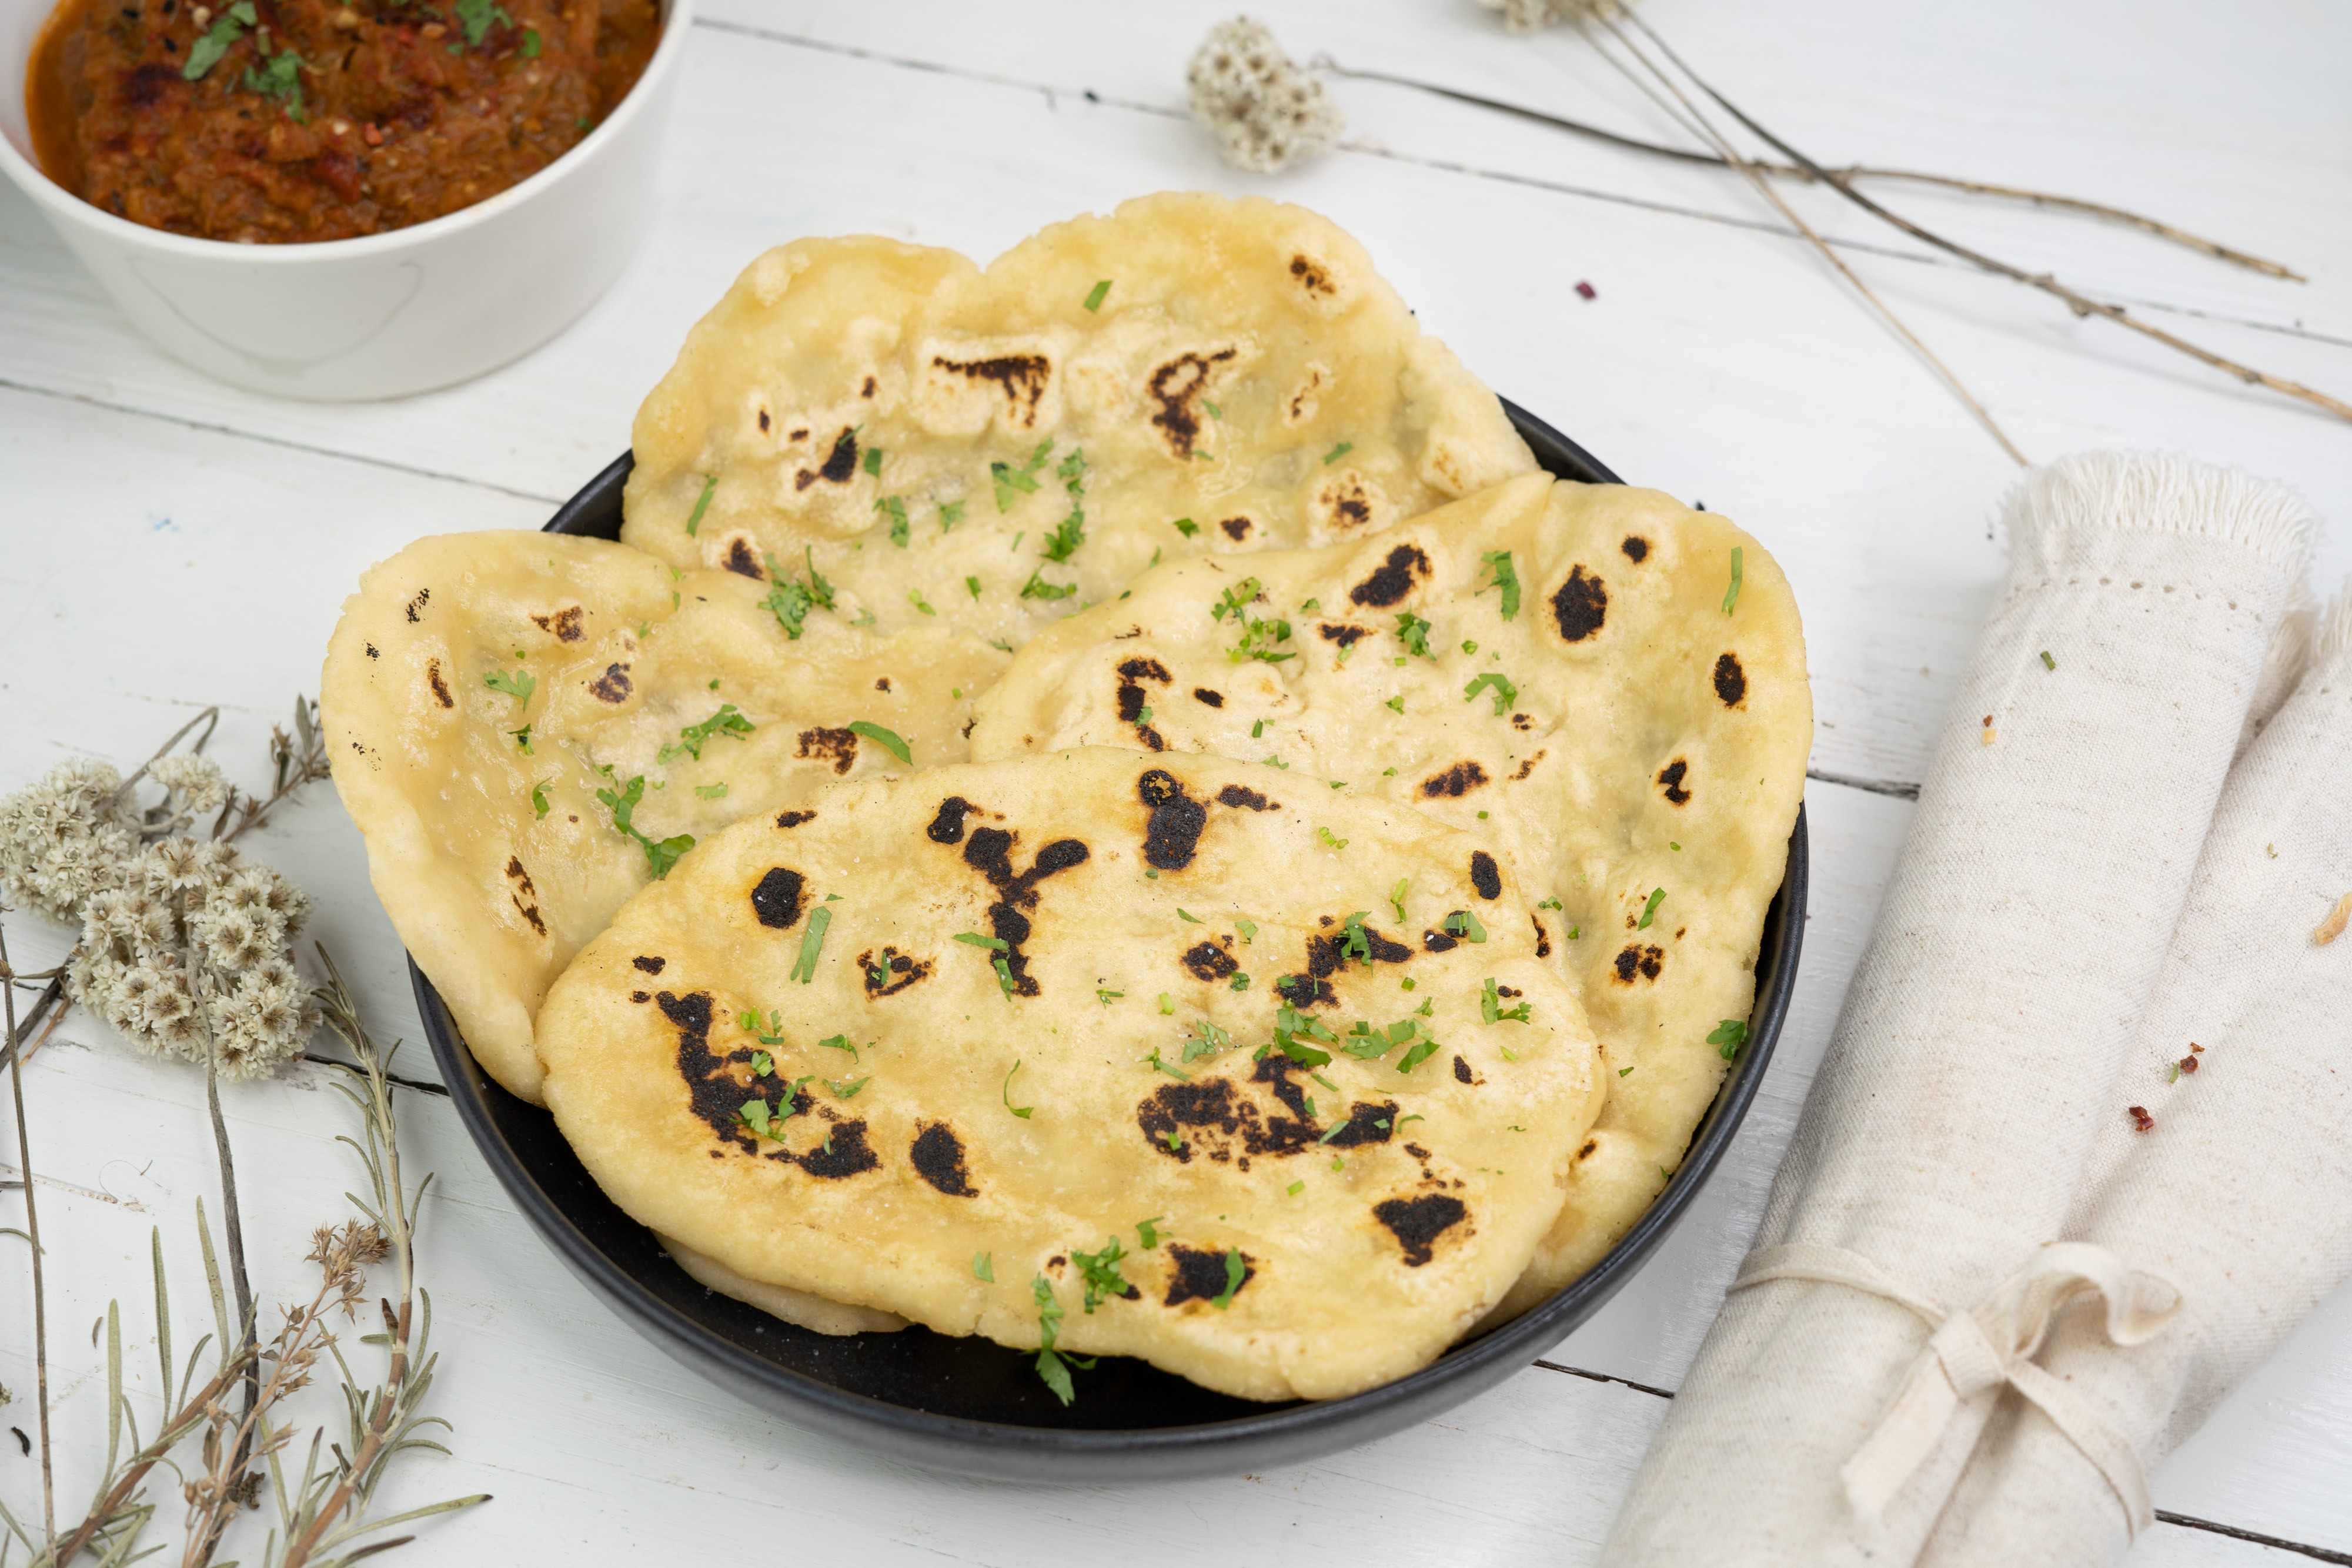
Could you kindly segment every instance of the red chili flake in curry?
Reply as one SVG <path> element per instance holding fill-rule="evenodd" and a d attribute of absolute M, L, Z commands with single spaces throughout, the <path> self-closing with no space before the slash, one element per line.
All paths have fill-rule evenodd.
<path fill-rule="evenodd" d="M 215 6 L 186 0 L 63 0 L 37 43 L 26 93 L 36 152 L 50 179 L 99 207 L 147 226 L 200 237 L 251 243 L 320 242 L 397 229 L 460 210 L 530 177 L 578 143 L 632 89 L 659 39 L 656 0 L 235 0 Z"/>

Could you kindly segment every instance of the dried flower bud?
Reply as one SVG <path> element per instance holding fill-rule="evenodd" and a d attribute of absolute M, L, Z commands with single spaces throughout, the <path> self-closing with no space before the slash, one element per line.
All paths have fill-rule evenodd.
<path fill-rule="evenodd" d="M 13 901 L 69 924 L 80 920 L 83 905 L 96 892 L 121 885 L 121 865 L 139 852 L 139 823 L 129 800 L 116 800 L 121 777 L 112 766 L 75 758 L 57 765 L 38 782 L 0 803 L 0 890 Z"/>
<path fill-rule="evenodd" d="M 192 754 L 177 754 L 159 759 L 149 768 L 149 778 L 167 791 L 167 806 L 174 817 L 193 818 L 216 813 L 228 802 L 230 789 L 218 765 L 209 758 Z"/>
<path fill-rule="evenodd" d="M 1344 118 L 1324 85 L 1285 56 L 1268 28 L 1246 16 L 1235 16 L 1213 26 L 1188 66 L 1192 111 L 1196 120 L 1218 137 L 1221 152 L 1229 164 L 1251 172 L 1272 173 L 1327 151 L 1345 130 Z"/>
<path fill-rule="evenodd" d="M 1507 30 L 1515 33 L 1528 33 L 1562 22 L 1579 24 L 1622 15 L 1625 7 L 1612 0 L 1480 0 L 1481 5 L 1502 15 Z"/>

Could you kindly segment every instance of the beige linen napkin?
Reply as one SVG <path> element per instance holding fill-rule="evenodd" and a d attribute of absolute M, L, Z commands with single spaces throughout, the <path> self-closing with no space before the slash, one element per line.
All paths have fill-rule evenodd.
<path fill-rule="evenodd" d="M 2043 1244 L 2058 1235 L 2095 1135 L 2113 1117 L 2112 1089 L 2163 959 L 2273 637 L 2305 567 L 2317 522 L 2297 498 L 2273 486 L 2177 458 L 2090 454 L 2035 473 L 2009 501 L 2011 570 L 1958 695 L 1874 935 L 1774 1190 L 1748 1264 L 1670 1410 L 1602 1554 L 1628 1567 L 1908 1561 L 1919 1549 L 1996 1399 L 2053 1303 L 2086 1287 L 2105 1291 L 2109 1331 L 2134 1339 L 2160 1329 L 2160 1312 L 2135 1312 L 2131 1260 Z"/>
<path fill-rule="evenodd" d="M 2071 1313 L 2055 1326 L 2039 1364 L 2068 1385 L 2151 1469 L 2352 1270 L 2352 946 L 2341 932 L 2321 942 L 2352 884 L 2352 586 L 2330 611 L 2310 671 L 2231 773 L 2168 959 L 2130 1054 L 2067 1231 L 2171 1276 L 2185 1303 L 2174 1327 L 2138 1348 L 2119 1350 Z M 2004 1396 L 1921 1559 L 1923 1564 L 2088 1565 L 2117 1558 L 2132 1538 L 2131 1521 L 2095 1469 L 2035 1408 Z M 2137 1103 L 2153 1122 L 2143 1133 L 2119 1109 Z"/>

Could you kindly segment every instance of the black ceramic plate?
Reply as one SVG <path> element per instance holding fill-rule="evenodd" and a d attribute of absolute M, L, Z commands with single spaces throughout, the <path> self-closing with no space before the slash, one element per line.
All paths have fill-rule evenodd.
<path fill-rule="evenodd" d="M 1384 1437 L 1463 1403 L 1513 1375 L 1596 1312 L 1644 1262 L 1691 1203 L 1730 1143 L 1772 1055 L 1794 986 L 1803 925 L 1808 860 L 1802 812 L 1791 838 L 1785 879 L 1764 924 L 1749 1041 L 1662 1197 L 1593 1270 L 1536 1309 L 1408 1376 L 1366 1393 L 1326 1402 L 1264 1405 L 1217 1395 L 1135 1359 L 1108 1358 L 1077 1377 L 1078 1399 L 1065 1409 L 1036 1377 L 1030 1356 L 981 1339 L 941 1336 L 920 1328 L 835 1338 L 787 1324 L 692 1281 L 649 1233 L 614 1206 L 585 1173 L 547 1113 L 509 1095 L 475 1064 L 440 998 L 412 963 L 411 976 L 428 1040 L 463 1123 L 510 1197 L 559 1256 L 597 1295 L 655 1344 L 732 1393 L 789 1421 L 916 1464 L 989 1478 L 1082 1484 L 1247 1472 L 1308 1459 Z M 549 531 L 613 539 L 621 530 L 623 486 L 633 460 L 625 454 L 555 514 Z M 1510 416 L 1545 469 L 1568 479 L 1616 484 L 1616 476 L 1549 427 L 1507 402 Z"/>

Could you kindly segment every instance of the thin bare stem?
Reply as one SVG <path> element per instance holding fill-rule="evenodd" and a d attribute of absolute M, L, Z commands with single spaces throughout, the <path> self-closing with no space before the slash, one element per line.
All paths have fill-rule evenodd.
<path fill-rule="evenodd" d="M 2115 205 L 2046 192 L 1919 172 L 1854 163 L 1827 171 L 1843 178 L 1907 182 L 2080 214 L 2118 223 L 2221 261 L 2289 281 L 2305 282 L 2308 279 L 2284 265 L 2235 249 L 2174 225 Z M 1726 169 L 1737 166 L 1717 153 L 1657 143 L 1566 117 L 1475 93 L 1380 71 L 1350 68 L 1324 53 L 1314 57 L 1313 68 L 1344 78 L 1370 80 L 1402 87 L 1515 117 L 1620 147 L 1680 162 Z M 1821 183 L 1812 172 L 1793 163 L 1749 159 L 1749 166 L 1765 174 L 1812 183 Z M 1667 109 L 1670 118 L 1690 129 L 1685 117 Z"/>
<path fill-rule="evenodd" d="M 205 1033 L 207 1104 L 221 1174 L 225 1229 L 240 1339 L 235 1349 L 241 1351 L 255 1343 L 256 1327 L 242 1233 L 240 1204 L 235 1176 L 232 1149 L 218 1095 L 217 1043 L 204 990 L 205 969 L 200 947 L 191 936 L 184 938 L 184 963 L 194 1012 Z M 241 1466 L 249 1454 L 250 1423 L 259 1393 L 257 1367 L 248 1363 L 243 1380 L 241 1407 L 247 1429 L 239 1445 L 236 1461 Z"/>
<path fill-rule="evenodd" d="M 1856 205 L 1915 238 L 1997 275 L 2033 287 L 2063 301 L 2077 316 L 2097 316 L 2129 329 L 2245 382 L 2307 402 L 2352 422 L 2352 404 L 2294 382 L 2249 368 L 2132 317 L 2123 308 L 2090 298 L 2059 282 L 2051 274 L 2033 274 L 1947 239 L 1892 212 L 1855 189 L 1849 179 L 1824 168 L 1760 126 L 1700 78 L 1639 16 L 1626 16 L 1692 82 L 1753 133 Z M 1622 37 L 1612 20 L 1608 25 Z"/>
<path fill-rule="evenodd" d="M 63 977 L 62 974 L 50 980 L 41 992 L 19 1026 L 12 1024 L 7 1032 L 4 1049 L 0 1047 L 0 1061 L 13 1061 L 22 1036 L 38 1025 L 50 1008 L 62 998 Z M 13 1004 L 13 986 L 9 1001 Z"/>
<path fill-rule="evenodd" d="M 23 1176 L 27 1233 L 32 1253 L 37 1416 L 41 1458 L 44 1539 L 54 1541 L 56 1533 L 48 1375 L 46 1351 L 46 1301 L 43 1258 L 22 1081 L 22 1061 L 14 1049 L 17 1039 L 13 984 L 0 984 L 0 1008 L 4 1008 L 11 1054 L 10 1069 L 20 1167 Z M 14 981 L 5 949 L 5 925 L 0 924 L 0 981 Z"/>
<path fill-rule="evenodd" d="M 118 802 L 144 777 L 155 763 L 172 752 L 182 739 L 200 723 L 207 727 L 192 749 L 200 752 L 209 740 L 217 724 L 220 709 L 215 706 L 205 709 L 178 730 L 129 777 L 121 783 L 107 802 L 109 809 Z"/>
<path fill-rule="evenodd" d="M 1957 376 L 1861 278 L 1708 121 L 1675 82 L 1628 38 L 1612 18 L 1602 17 L 1602 23 L 1623 47 L 1681 103 L 1714 143 L 1720 154 L 1747 178 L 1753 188 L 1779 210 L 1903 340 L 1925 361 L 1948 388 L 1967 407 L 2011 459 L 2023 467 L 2030 462 Z M 1595 41 L 1596 52 L 1640 87 L 1640 78 Z"/>

